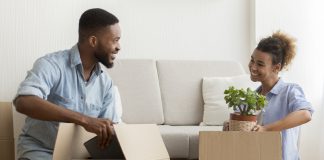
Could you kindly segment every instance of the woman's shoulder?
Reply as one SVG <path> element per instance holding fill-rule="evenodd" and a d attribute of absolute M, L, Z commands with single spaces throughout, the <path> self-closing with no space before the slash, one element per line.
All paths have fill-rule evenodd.
<path fill-rule="evenodd" d="M 280 85 L 281 91 L 283 91 L 287 93 L 294 94 L 294 93 L 301 94 L 299 93 L 304 94 L 303 90 L 301 86 L 302 85 L 296 84 L 298 83 L 285 82 L 281 80 L 281 84 Z"/>
<path fill-rule="evenodd" d="M 286 83 L 286 87 L 290 89 L 297 89 L 295 88 L 299 89 L 303 89 L 302 88 L 299 84 L 295 83 Z"/>
<path fill-rule="evenodd" d="M 295 83 L 286 83 L 285 88 L 286 95 L 287 93 L 290 98 L 295 97 L 302 97 L 300 96 L 304 97 L 304 95 L 305 95 L 303 90 L 301 86 L 299 84 Z"/>

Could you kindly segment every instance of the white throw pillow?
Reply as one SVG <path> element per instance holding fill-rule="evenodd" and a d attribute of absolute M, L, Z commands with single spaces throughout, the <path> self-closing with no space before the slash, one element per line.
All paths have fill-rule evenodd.
<path fill-rule="evenodd" d="M 120 119 L 119 121 L 122 123 L 122 118 L 121 120 L 122 116 L 122 105 L 120 96 L 119 91 L 117 86 L 113 86 L 114 91 L 115 95 L 115 105 L 117 114 Z"/>
<path fill-rule="evenodd" d="M 203 121 L 201 125 L 223 125 L 224 121 L 229 119 L 229 115 L 232 111 L 232 109 L 229 109 L 224 99 L 224 90 L 228 89 L 229 86 L 233 86 L 237 88 L 243 88 L 245 89 L 249 87 L 253 90 L 254 90 L 259 86 L 259 82 L 254 82 L 250 80 L 250 75 L 248 74 L 243 74 L 245 75 L 241 75 L 232 77 L 204 77 L 203 80 L 203 84 L 202 88 L 204 104 L 204 110 Z"/>

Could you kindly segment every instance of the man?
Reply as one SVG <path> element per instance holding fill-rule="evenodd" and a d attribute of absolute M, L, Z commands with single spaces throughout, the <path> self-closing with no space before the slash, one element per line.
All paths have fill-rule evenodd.
<path fill-rule="evenodd" d="M 97 134 L 100 140 L 99 145 L 104 148 L 113 134 L 112 123 L 118 123 L 120 120 L 116 112 L 114 100 L 114 95 L 112 87 L 112 80 L 101 69 L 99 62 L 108 68 L 113 67 L 113 62 L 120 48 L 119 42 L 120 34 L 119 20 L 113 15 L 102 9 L 95 8 L 85 11 L 81 16 L 79 22 L 79 39 L 77 44 L 70 49 L 53 53 L 40 58 L 35 62 L 33 68 L 29 71 L 25 80 L 21 83 L 16 97 L 14 101 L 17 111 L 27 115 L 26 122 L 18 141 L 17 150 L 17 155 L 19 159 L 41 160 L 52 159 L 52 155 L 57 133 L 58 126 L 59 122 L 65 122 L 74 123 L 80 125 L 90 132 Z"/>

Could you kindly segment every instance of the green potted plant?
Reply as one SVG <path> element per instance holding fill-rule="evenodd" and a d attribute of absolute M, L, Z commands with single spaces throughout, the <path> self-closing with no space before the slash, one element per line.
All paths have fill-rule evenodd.
<path fill-rule="evenodd" d="M 257 120 L 257 116 L 256 115 L 259 110 L 263 109 L 266 104 L 267 104 L 266 97 L 254 91 L 249 88 L 245 89 L 237 89 L 233 86 L 231 86 L 226 90 L 224 92 L 225 96 L 224 98 L 229 108 L 233 108 L 234 112 L 230 114 L 229 126 L 229 130 L 232 131 L 251 131 L 252 127 L 256 124 Z"/>

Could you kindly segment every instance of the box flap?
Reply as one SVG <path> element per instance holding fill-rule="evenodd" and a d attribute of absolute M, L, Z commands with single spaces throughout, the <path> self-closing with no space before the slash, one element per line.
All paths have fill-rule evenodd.
<path fill-rule="evenodd" d="M 119 142 L 125 157 L 128 160 L 170 160 L 168 153 L 164 144 L 158 127 L 154 124 L 119 124 L 114 126 L 114 128 Z M 60 123 L 59 127 L 53 155 L 53 160 L 59 160 L 82 159 L 86 159 L 90 156 L 88 152 L 84 146 L 84 143 L 90 139 L 96 136 L 94 133 L 87 132 L 83 127 L 76 125 L 72 123 Z"/>
<path fill-rule="evenodd" d="M 158 127 L 154 124 L 120 124 L 118 125 L 114 125 L 114 127 L 118 140 L 123 151 L 124 155 L 127 160 L 165 160 L 170 159 Z"/>
<path fill-rule="evenodd" d="M 56 141 L 53 154 L 53 160 L 63 160 L 78 159 L 87 158 L 90 156 L 83 144 L 83 143 L 97 135 L 93 134 L 95 133 L 88 132 L 82 127 L 78 125 L 76 125 L 72 123 L 60 123 L 59 127 Z"/>

